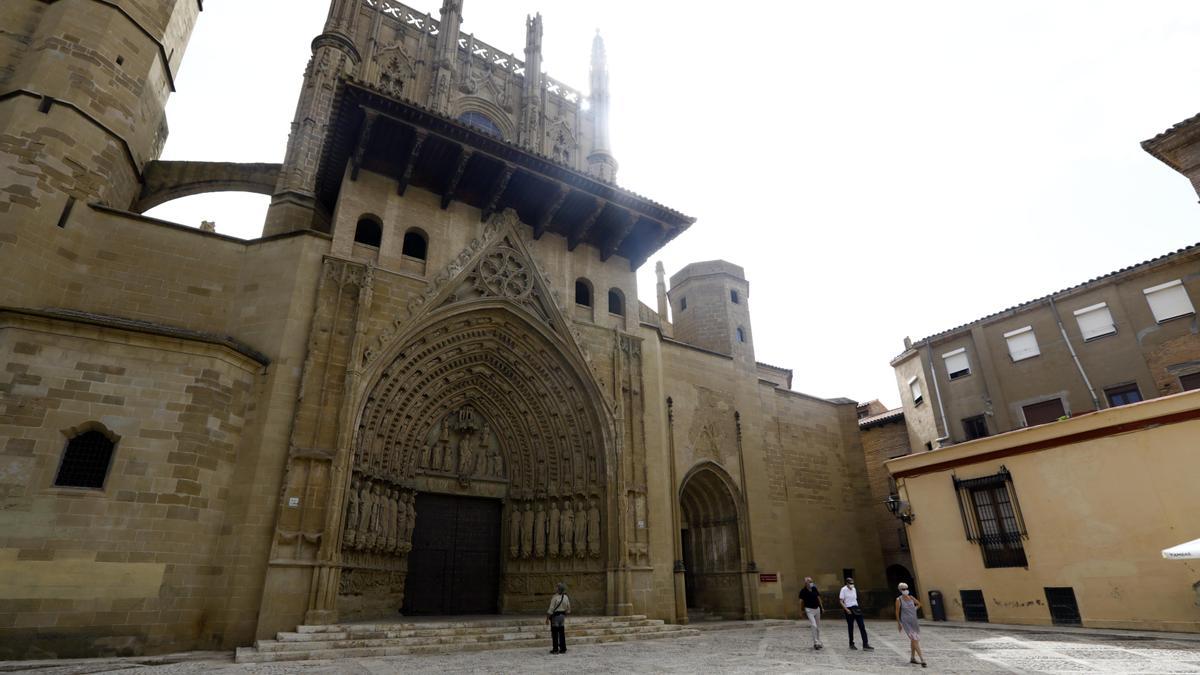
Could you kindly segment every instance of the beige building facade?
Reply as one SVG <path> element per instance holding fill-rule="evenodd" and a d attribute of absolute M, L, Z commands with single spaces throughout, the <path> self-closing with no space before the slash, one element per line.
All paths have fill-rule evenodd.
<path fill-rule="evenodd" d="M 334 0 L 305 78 L 284 162 L 257 165 L 155 161 L 166 132 L 163 108 L 201 3 L 16 0 L 0 6 L 0 78 L 0 501 L 0 658 L 158 652 L 243 645 L 300 624 L 406 615 L 540 612 L 555 581 L 567 581 L 579 614 L 641 614 L 686 623 L 689 609 L 734 618 L 795 616 L 799 580 L 811 574 L 829 591 L 849 569 L 867 591 L 884 584 L 854 403 L 793 392 L 790 371 L 756 362 L 745 271 L 725 261 L 695 262 L 659 284 L 657 311 L 639 303 L 635 270 L 693 219 L 619 187 L 607 141 L 607 80 L 603 42 L 594 43 L 591 85 L 587 96 L 541 74 L 541 17 L 529 18 L 523 60 L 458 32 L 463 3 L 445 1 L 438 19 L 390 0 Z M 230 188 L 273 195 L 263 237 L 246 241 L 141 216 L 143 210 L 174 197 Z"/>
<path fill-rule="evenodd" d="M 929 449 L 1200 387 L 1200 335 L 1195 308 L 1200 304 L 1200 245 L 1195 245 L 1115 272 L 914 342 L 906 340 L 905 351 L 892 361 L 913 449 Z"/>
<path fill-rule="evenodd" d="M 1200 470 L 1195 440 L 1200 437 L 1200 391 L 1190 391 L 891 460 L 887 465 L 914 519 L 907 532 L 924 593 L 941 592 L 948 619 L 1003 623 L 1200 632 L 1200 567 L 1193 561 L 1163 559 L 1162 550 L 1200 536 L 1195 516 L 1200 510 L 1200 495 L 1193 480 Z"/>

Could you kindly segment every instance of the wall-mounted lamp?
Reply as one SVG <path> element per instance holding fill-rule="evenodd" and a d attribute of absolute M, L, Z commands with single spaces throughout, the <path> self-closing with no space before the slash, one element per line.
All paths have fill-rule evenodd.
<path fill-rule="evenodd" d="M 906 501 L 902 500 L 896 495 L 890 495 L 884 503 L 888 511 L 894 516 L 906 524 L 911 524 L 915 519 L 915 514 L 912 512 L 910 504 Z"/>

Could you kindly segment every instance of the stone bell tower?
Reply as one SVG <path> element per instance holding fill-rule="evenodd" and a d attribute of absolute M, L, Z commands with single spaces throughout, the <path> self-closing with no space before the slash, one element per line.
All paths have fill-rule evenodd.
<path fill-rule="evenodd" d="M 174 81 L 203 0 L 159 0 L 145 3 L 132 0 L 49 2 L 41 0 L 6 0 L 0 6 L 0 139 L 0 194 L 0 216 L 61 220 L 76 201 L 94 201 L 122 209 L 129 207 L 139 191 L 144 166 L 159 155 L 167 135 L 165 104 L 174 87 Z"/>

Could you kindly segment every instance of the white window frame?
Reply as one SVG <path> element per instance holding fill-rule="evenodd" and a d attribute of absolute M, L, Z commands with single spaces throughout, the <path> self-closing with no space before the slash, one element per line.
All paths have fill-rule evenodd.
<path fill-rule="evenodd" d="M 1040 348 L 1031 325 L 1003 333 L 1011 360 L 1016 362 L 1035 357 L 1040 355 Z M 1027 346 L 1017 349 L 1015 348 L 1014 342 L 1019 343 L 1027 342 L 1032 339 L 1032 347 Z M 1022 337 L 1028 334 L 1028 338 Z"/>
<path fill-rule="evenodd" d="M 1089 341 L 1110 335 L 1116 334 L 1117 330 L 1110 309 L 1105 301 L 1073 311 L 1075 317 L 1082 336 L 1085 342 Z M 1107 324 L 1108 328 L 1107 330 L 1088 329 L 1080 318 L 1099 311 L 1104 311 L 1108 318 Z"/>
<path fill-rule="evenodd" d="M 918 376 L 913 376 L 908 379 L 909 390 L 913 398 L 914 406 L 919 405 L 923 402 L 923 397 Z"/>
<path fill-rule="evenodd" d="M 968 376 L 972 373 L 970 361 L 969 357 L 964 346 L 946 353 L 942 354 L 943 362 L 948 379 L 954 380 Z M 961 361 L 965 363 L 965 369 L 961 368 L 955 370 L 951 370 L 951 360 L 957 361 Z"/>
<path fill-rule="evenodd" d="M 1171 281 L 1142 290 L 1145 296 L 1157 323 L 1161 323 L 1184 316 L 1195 314 L 1195 310 L 1181 279 Z"/>

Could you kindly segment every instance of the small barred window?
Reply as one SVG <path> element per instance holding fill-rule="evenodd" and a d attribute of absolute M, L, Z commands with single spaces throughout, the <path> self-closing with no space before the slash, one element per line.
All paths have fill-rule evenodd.
<path fill-rule="evenodd" d="M 57 487 L 103 488 L 104 483 L 114 450 L 114 443 L 104 434 L 98 431 L 92 430 L 78 434 L 68 441 L 54 483 Z"/>

